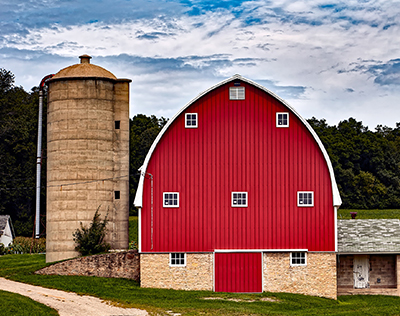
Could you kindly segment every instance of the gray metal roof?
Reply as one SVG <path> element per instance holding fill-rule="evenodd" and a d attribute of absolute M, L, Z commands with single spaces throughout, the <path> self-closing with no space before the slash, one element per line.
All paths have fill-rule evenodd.
<path fill-rule="evenodd" d="M 353 220 L 338 220 L 338 253 L 399 253 L 400 253 L 400 219 L 355 219 Z"/>
<path fill-rule="evenodd" d="M 0 236 L 2 235 L 6 226 L 8 221 L 9 221 L 10 217 L 9 215 L 0 215 Z"/>

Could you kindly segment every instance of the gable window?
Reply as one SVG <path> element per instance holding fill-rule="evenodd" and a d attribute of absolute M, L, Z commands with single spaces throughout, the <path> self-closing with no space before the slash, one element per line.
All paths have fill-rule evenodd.
<path fill-rule="evenodd" d="M 306 258 L 306 253 L 304 252 L 292 252 L 290 255 L 290 265 L 293 266 L 305 266 L 307 265 Z"/>
<path fill-rule="evenodd" d="M 244 100 L 245 98 L 245 87 L 230 87 L 229 90 L 229 96 L 230 100 Z"/>
<path fill-rule="evenodd" d="M 234 207 L 247 207 L 248 205 L 248 192 L 232 192 L 231 199 L 231 206 Z"/>
<path fill-rule="evenodd" d="M 177 192 L 164 192 L 163 195 L 163 207 L 179 207 L 179 193 Z"/>
<path fill-rule="evenodd" d="M 310 191 L 305 191 L 301 192 L 297 192 L 297 202 L 298 206 L 310 207 L 314 206 L 314 192 Z"/>
<path fill-rule="evenodd" d="M 197 128 L 198 126 L 198 114 L 196 113 L 186 113 L 185 116 L 185 128 Z"/>
<path fill-rule="evenodd" d="M 186 266 L 186 254 L 184 253 L 170 253 L 170 266 L 179 266 L 183 267 Z"/>
<path fill-rule="evenodd" d="M 276 112 L 276 127 L 289 127 L 289 113 L 278 112 L 277 114 Z"/>

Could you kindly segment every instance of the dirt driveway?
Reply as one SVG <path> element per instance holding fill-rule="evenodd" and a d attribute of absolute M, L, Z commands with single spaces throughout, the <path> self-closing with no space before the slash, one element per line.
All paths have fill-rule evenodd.
<path fill-rule="evenodd" d="M 0 278 L 0 290 L 17 293 L 21 295 L 29 297 L 34 300 L 57 310 L 60 316 L 111 316 L 128 315 L 137 316 L 148 315 L 147 311 L 131 308 L 124 308 L 112 306 L 95 297 L 89 296 L 81 296 L 74 293 L 40 287 L 18 282 L 12 281 L 2 278 Z"/>

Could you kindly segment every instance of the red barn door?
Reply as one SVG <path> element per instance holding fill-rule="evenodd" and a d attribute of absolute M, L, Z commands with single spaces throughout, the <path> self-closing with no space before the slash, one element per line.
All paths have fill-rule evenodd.
<path fill-rule="evenodd" d="M 215 253 L 215 292 L 262 292 L 262 253 Z"/>

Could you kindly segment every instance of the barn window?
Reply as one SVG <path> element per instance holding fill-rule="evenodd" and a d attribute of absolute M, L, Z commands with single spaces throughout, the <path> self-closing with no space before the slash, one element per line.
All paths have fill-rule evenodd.
<path fill-rule="evenodd" d="M 197 128 L 198 126 L 198 122 L 197 115 L 198 117 L 197 113 L 186 113 L 185 116 L 185 128 Z"/>
<path fill-rule="evenodd" d="M 247 207 L 248 205 L 248 193 L 246 192 L 232 192 L 232 199 L 231 203 L 232 207 Z"/>
<path fill-rule="evenodd" d="M 183 267 L 186 266 L 186 254 L 184 253 L 170 253 L 170 266 L 179 266 Z"/>
<path fill-rule="evenodd" d="M 245 88 L 243 87 L 230 87 L 229 92 L 230 101 L 231 100 L 244 100 L 245 98 Z"/>
<path fill-rule="evenodd" d="M 304 252 L 292 252 L 290 255 L 290 265 L 293 266 L 303 266 L 307 265 L 306 258 L 306 253 Z"/>
<path fill-rule="evenodd" d="M 302 192 L 297 192 L 298 207 L 299 206 L 310 207 L 314 206 L 314 192 L 310 191 L 306 191 Z"/>
<path fill-rule="evenodd" d="M 164 192 L 163 195 L 163 206 L 166 207 L 179 207 L 179 193 L 177 192 Z"/>
<path fill-rule="evenodd" d="M 279 127 L 289 127 L 289 113 L 283 113 L 279 112 L 277 113 L 276 114 L 276 126 Z"/>

